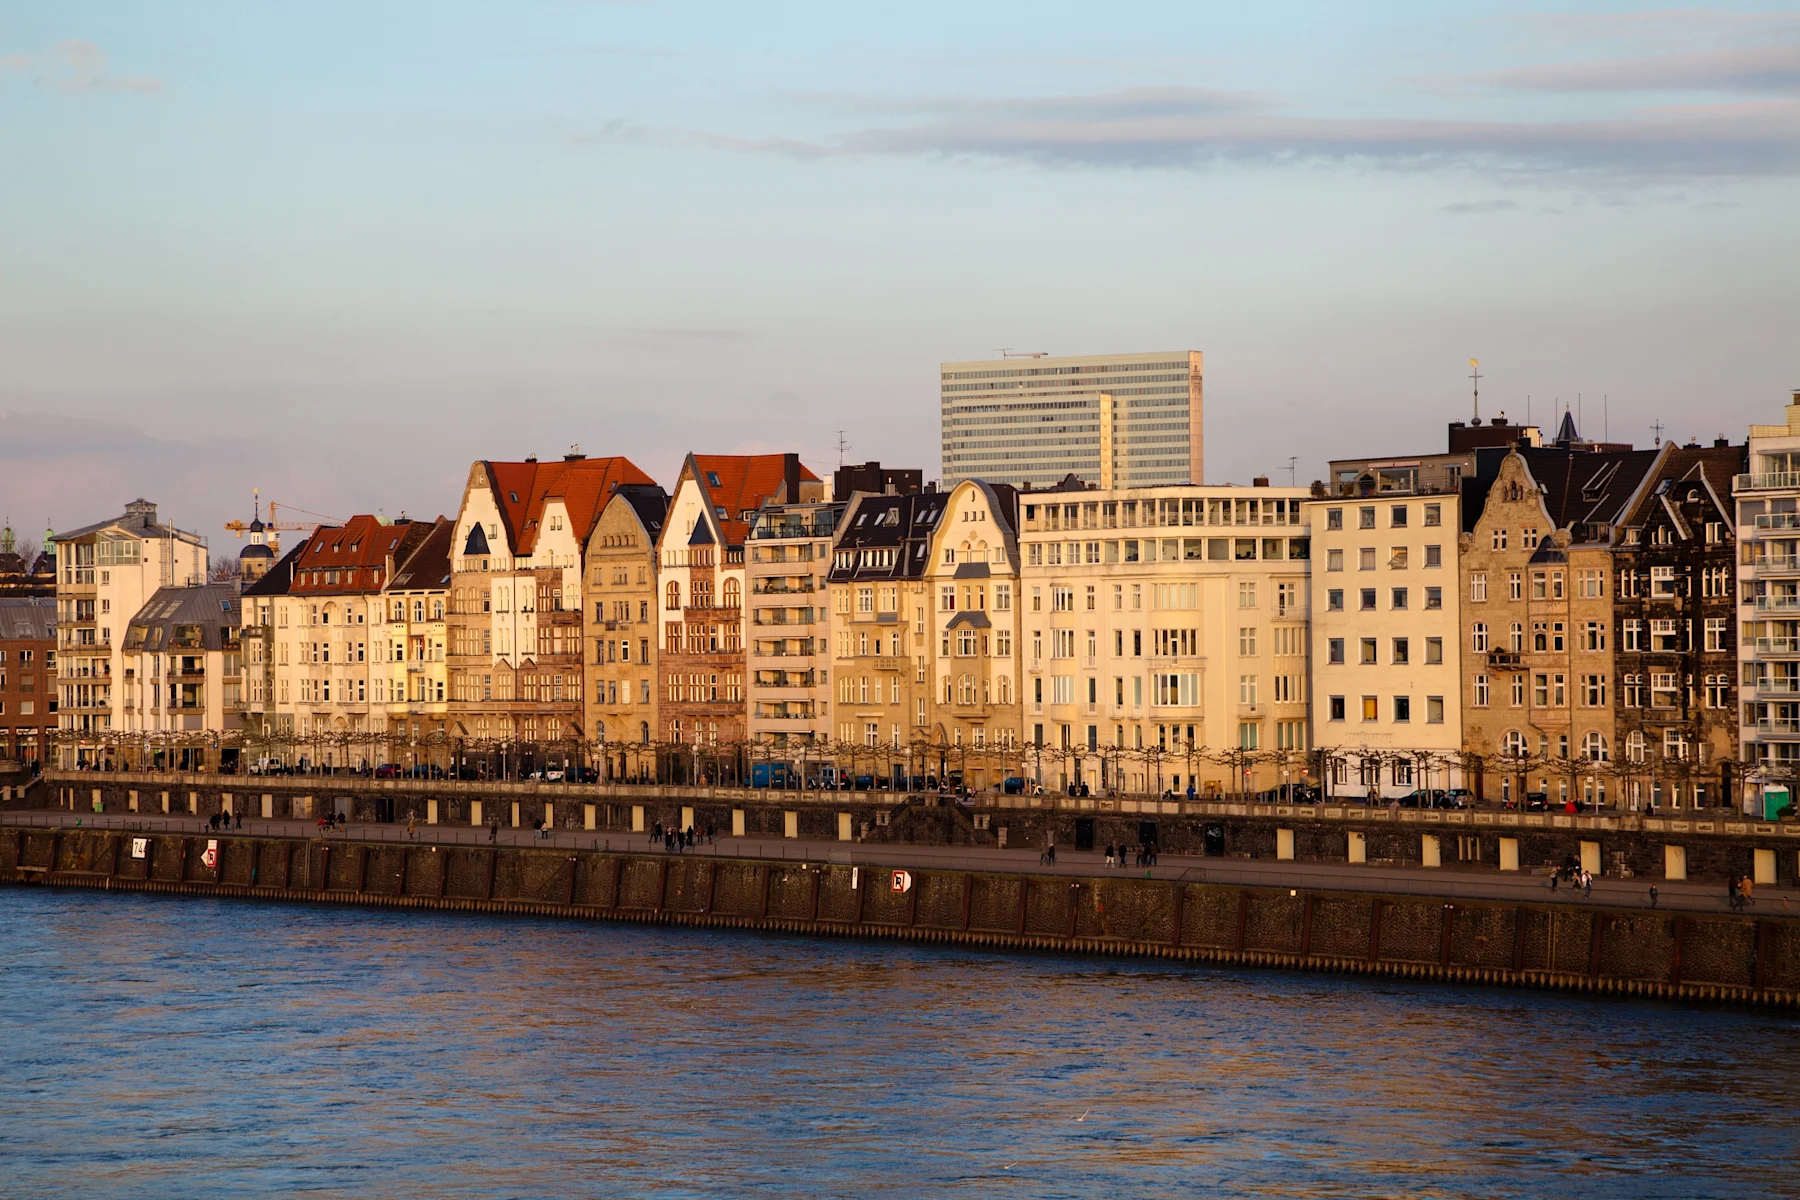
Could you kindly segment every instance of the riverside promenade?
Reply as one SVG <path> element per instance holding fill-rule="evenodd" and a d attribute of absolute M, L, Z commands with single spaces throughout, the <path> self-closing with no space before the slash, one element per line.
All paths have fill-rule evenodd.
<path fill-rule="evenodd" d="M 74 829 L 227 838 L 274 838 L 321 841 L 325 844 L 364 844 L 553 850 L 663 856 L 673 859 L 722 859 L 904 870 L 1017 873 L 1085 879 L 1100 877 L 1217 885 L 1528 904 L 1560 903 L 1692 913 L 1731 913 L 1728 891 L 1715 883 L 1595 876 L 1591 896 L 1566 883 L 1552 890 L 1547 871 L 1505 872 L 1458 863 L 1435 867 L 1281 861 L 1162 854 L 1154 867 L 1106 867 L 1104 853 L 1058 848 L 1056 864 L 1046 865 L 1036 850 L 758 837 L 721 836 L 680 853 L 664 851 L 662 842 L 649 834 L 461 826 L 366 822 L 322 832 L 314 820 L 248 818 L 226 830 L 209 829 L 207 819 L 183 815 L 141 814 L 88 814 L 58 810 L 0 812 L 0 829 Z M 1800 889 L 1760 885 L 1744 911 L 1753 916 L 1800 916 Z"/>

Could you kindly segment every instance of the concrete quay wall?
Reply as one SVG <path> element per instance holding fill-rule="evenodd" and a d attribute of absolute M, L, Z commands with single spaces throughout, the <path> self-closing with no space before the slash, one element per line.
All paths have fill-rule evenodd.
<path fill-rule="evenodd" d="M 0 884 L 84 887 L 152 893 L 648 922 L 824 935 L 907 939 L 997 948 L 1132 956 L 1792 1007 L 1800 1006 L 1800 919 L 1624 910 L 1580 904 L 1482 902 L 1353 892 L 944 869 L 910 870 L 911 888 L 896 890 L 892 871 L 876 867 L 518 847 L 17 828 L 0 832 Z"/>
<path fill-rule="evenodd" d="M 84 812 L 210 814 L 223 811 L 280 819 L 343 811 L 353 822 L 404 821 L 466 826 L 485 822 L 530 828 L 547 819 L 558 828 L 620 833 L 691 824 L 729 835 L 771 839 L 845 840 L 871 844 L 1073 847 L 1088 832 L 1095 846 L 1153 838 L 1166 854 L 1316 862 L 1410 865 L 1450 864 L 1532 872 L 1573 859 L 1610 878 L 1713 880 L 1746 875 L 1765 885 L 1800 886 L 1800 822 L 1754 822 L 1721 810 L 1665 815 L 1392 810 L 1338 802 L 1309 806 L 1148 799 L 988 796 L 967 807 L 934 797 L 864 792 L 783 793 L 745 789 L 657 788 L 529 783 L 476 783 L 319 776 L 230 777 L 199 775 L 54 772 L 31 793 L 30 805 Z"/>

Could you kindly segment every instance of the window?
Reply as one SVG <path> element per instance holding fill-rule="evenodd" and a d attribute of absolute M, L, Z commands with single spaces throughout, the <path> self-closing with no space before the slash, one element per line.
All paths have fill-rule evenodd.
<path fill-rule="evenodd" d="M 1405 665 L 1409 663 L 1409 638 L 1392 638 L 1391 643 L 1391 664 L 1396 665 Z"/>
<path fill-rule="evenodd" d="M 1522 654 L 1524 650 L 1524 633 L 1522 623 L 1514 622 L 1509 625 L 1508 638 L 1508 650 L 1514 654 Z"/>
<path fill-rule="evenodd" d="M 1326 529 L 1331 530 L 1343 530 L 1343 509 L 1334 507 L 1326 510 Z"/>
<path fill-rule="evenodd" d="M 1584 569 L 1581 573 L 1579 579 L 1579 596 L 1583 598 L 1597 598 L 1602 596 L 1604 592 L 1604 585 L 1605 573 L 1600 570 Z"/>
<path fill-rule="evenodd" d="M 1373 611 L 1376 607 L 1376 588 L 1362 588 L 1360 592 L 1360 610 L 1365 611 Z"/>
<path fill-rule="evenodd" d="M 678 610 L 681 606 L 681 587 L 679 582 L 671 580 L 666 586 L 665 608 L 669 610 Z"/>
<path fill-rule="evenodd" d="M 1491 531 L 1491 550 L 1507 550 L 1507 530 L 1499 527 Z"/>
<path fill-rule="evenodd" d="M 1428 610 L 1441 610 L 1443 606 L 1442 593 L 1442 588 L 1438 586 L 1429 586 L 1424 589 L 1425 600 L 1424 607 Z"/>
<path fill-rule="evenodd" d="M 1408 523 L 1408 510 L 1406 505 L 1402 504 L 1390 505 L 1390 528 L 1405 528 Z"/>
<path fill-rule="evenodd" d="M 1408 548 L 1404 546 L 1396 546 L 1390 548 L 1390 557 L 1387 566 L 1392 570 L 1406 570 L 1408 566 Z"/>
<path fill-rule="evenodd" d="M 1442 547 L 1436 543 L 1425 547 L 1425 555 L 1424 566 L 1428 569 L 1442 568 Z"/>
<path fill-rule="evenodd" d="M 1346 711 L 1345 696 L 1330 696 L 1328 700 L 1328 719 L 1340 723 L 1346 719 Z"/>
<path fill-rule="evenodd" d="M 1582 702 L 1585 707 L 1605 707 L 1607 703 L 1607 676 L 1591 673 L 1583 676 L 1582 688 Z"/>
<path fill-rule="evenodd" d="M 1373 696 L 1363 696 L 1362 701 L 1362 720 L 1366 722 L 1373 722 L 1379 719 L 1377 698 Z"/>
<path fill-rule="evenodd" d="M 1644 677 L 1640 674 L 1625 674 L 1621 681 L 1621 703 L 1626 708 L 1640 708 L 1644 706 L 1646 697 L 1645 692 Z"/>
<path fill-rule="evenodd" d="M 1428 503 L 1423 506 L 1423 525 L 1427 527 L 1436 527 L 1442 524 L 1440 503 Z"/>
<path fill-rule="evenodd" d="M 1358 527 L 1362 529 L 1372 529 L 1376 527 L 1376 511 L 1374 506 L 1364 506 L 1359 508 L 1359 514 Z"/>
<path fill-rule="evenodd" d="M 1682 649 L 1680 623 L 1675 620 L 1656 619 L 1651 621 L 1651 650 L 1659 652 L 1677 652 Z"/>
<path fill-rule="evenodd" d="M 1257 631 L 1255 627 L 1239 627 L 1239 655 L 1243 657 L 1254 657 L 1257 653 Z"/>
<path fill-rule="evenodd" d="M 1628 762 L 1635 764 L 1642 764 L 1646 757 L 1646 744 L 1643 732 L 1634 730 L 1627 735 L 1626 754 Z"/>
<path fill-rule="evenodd" d="M 1374 547 L 1361 547 L 1359 551 L 1359 570 L 1370 571 L 1376 569 L 1376 551 Z"/>
<path fill-rule="evenodd" d="M 1425 641 L 1425 661 L 1427 665 L 1441 665 L 1443 661 L 1443 639 L 1439 637 L 1427 637 Z"/>
<path fill-rule="evenodd" d="M 1328 642 L 1328 665 L 1342 665 L 1344 661 L 1344 638 L 1330 638 Z"/>
<path fill-rule="evenodd" d="M 1550 698 L 1549 685 L 1549 675 L 1545 673 L 1538 673 L 1533 676 L 1533 704 L 1538 707 L 1548 707 Z"/>
<path fill-rule="evenodd" d="M 1547 573 L 1543 571 L 1534 571 L 1531 578 L 1531 599 L 1536 600 L 1547 599 Z"/>
<path fill-rule="evenodd" d="M 1527 750 L 1525 736 L 1518 730 L 1508 730 L 1502 738 L 1502 750 L 1505 755 L 1516 758 L 1526 758 Z"/>
<path fill-rule="evenodd" d="M 1239 748 L 1249 750 L 1258 749 L 1260 724 L 1255 722 L 1240 722 L 1238 727 L 1239 731 Z"/>
<path fill-rule="evenodd" d="M 1489 649 L 1489 632 L 1486 623 L 1478 622 L 1471 625 L 1471 651 L 1475 653 L 1487 653 Z"/>
<path fill-rule="evenodd" d="M 1472 602 L 1485 602 L 1487 598 L 1487 582 L 1486 573 L 1471 573 L 1470 580 L 1470 598 Z"/>
<path fill-rule="evenodd" d="M 1581 635 L 1581 649 L 1588 651 L 1603 651 L 1606 647 L 1606 627 L 1604 622 L 1598 621 L 1586 621 L 1583 627 Z"/>
<path fill-rule="evenodd" d="M 1377 663 L 1377 648 L 1378 644 L 1376 638 L 1363 638 L 1360 642 L 1361 657 L 1360 662 L 1365 665 L 1371 665 Z"/>
<path fill-rule="evenodd" d="M 1523 599 L 1523 578 L 1521 572 L 1508 572 L 1508 584 L 1509 600 L 1516 601 Z"/>
<path fill-rule="evenodd" d="M 1391 588 L 1390 608 L 1396 611 L 1408 609 L 1408 589 L 1403 587 Z"/>
<path fill-rule="evenodd" d="M 1673 566 L 1652 566 L 1650 571 L 1651 597 L 1672 597 L 1678 594 L 1676 585 L 1675 570 Z"/>
<path fill-rule="evenodd" d="M 1730 707 L 1730 684 L 1729 674 L 1708 674 L 1704 680 L 1704 706 L 1711 709 L 1725 709 Z"/>
<path fill-rule="evenodd" d="M 1727 627 L 1729 622 L 1724 618 L 1706 618 L 1704 622 L 1704 649 L 1709 652 L 1721 652 L 1729 649 Z"/>
<path fill-rule="evenodd" d="M 1402 695 L 1393 697 L 1392 702 L 1393 721 L 1397 723 L 1410 721 L 1410 697 Z"/>
<path fill-rule="evenodd" d="M 1340 572 L 1344 570 L 1344 553 L 1342 549 L 1327 549 L 1326 568 L 1328 572 Z"/>
<path fill-rule="evenodd" d="M 1258 703 L 1258 677 L 1253 674 L 1240 676 L 1240 689 L 1239 704 L 1253 706 Z"/>
<path fill-rule="evenodd" d="M 1521 544 L 1523 548 L 1530 549 L 1536 548 L 1539 542 L 1538 531 L 1534 528 L 1529 527 L 1521 529 Z"/>
<path fill-rule="evenodd" d="M 1239 582 L 1238 591 L 1238 608 L 1243 609 L 1253 609 L 1257 607 L 1256 582 Z"/>
<path fill-rule="evenodd" d="M 1647 648 L 1644 638 L 1643 622 L 1638 619 L 1627 619 L 1623 622 L 1622 633 L 1622 646 L 1625 651 L 1641 651 Z"/>
<path fill-rule="evenodd" d="M 1477 674 L 1474 678 L 1473 694 L 1475 707 L 1488 707 L 1490 703 L 1490 682 L 1488 676 L 1484 674 Z"/>
<path fill-rule="evenodd" d="M 1343 611 L 1344 605 L 1344 594 L 1343 589 L 1329 589 L 1327 595 L 1327 611 Z"/>
<path fill-rule="evenodd" d="M 1652 708 L 1675 708 L 1678 704 L 1677 674 L 1670 672 L 1652 672 L 1650 678 L 1650 699 Z"/>

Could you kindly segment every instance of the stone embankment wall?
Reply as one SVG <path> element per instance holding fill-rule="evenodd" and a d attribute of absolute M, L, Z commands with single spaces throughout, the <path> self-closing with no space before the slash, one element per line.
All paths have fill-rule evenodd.
<path fill-rule="evenodd" d="M 849 840 L 869 844 L 1073 847 L 1086 834 L 1094 846 L 1154 839 L 1165 854 L 1405 865 L 1449 864 L 1530 871 L 1574 860 L 1609 878 L 1723 880 L 1732 875 L 1750 876 L 1763 885 L 1800 886 L 1800 822 L 1753 822 L 1722 810 L 1664 815 L 1398 811 L 1347 804 L 1306 806 L 1056 797 L 988 797 L 971 808 L 938 798 L 862 792 L 787 793 L 733 789 L 631 788 L 549 784 L 492 784 L 334 777 L 243 777 L 54 773 L 32 791 L 31 806 L 87 812 L 209 814 L 224 811 L 277 819 L 343 812 L 354 822 L 393 821 L 464 825 L 494 822 L 528 828 L 546 819 L 558 827 L 616 833 L 685 825 L 758 839 Z"/>
<path fill-rule="evenodd" d="M 930 941 L 979 946 L 1154 957 L 1467 982 L 1793 1006 L 1800 1004 L 1800 920 L 1614 910 L 1582 904 L 1513 904 L 1147 880 L 913 869 L 911 889 L 897 892 L 891 872 L 869 867 L 509 847 L 475 847 L 78 830 L 16 829 L 0 833 L 0 882 L 164 893 L 604 919 Z M 216 862 L 205 862 L 208 841 L 217 842 Z"/>

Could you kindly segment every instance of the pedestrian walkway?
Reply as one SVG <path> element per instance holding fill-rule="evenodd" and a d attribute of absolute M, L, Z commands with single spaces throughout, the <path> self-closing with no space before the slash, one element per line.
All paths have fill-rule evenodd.
<path fill-rule="evenodd" d="M 1451 866 L 1432 868 L 1162 855 L 1156 867 L 1107 868 L 1103 852 L 1081 852 L 1059 847 L 1055 866 L 1042 865 L 1038 850 L 721 836 L 686 853 L 701 856 L 863 866 L 882 869 L 955 869 L 1092 877 L 1109 875 L 1230 885 L 1359 892 L 1522 903 L 1546 902 L 1651 908 L 1650 886 L 1657 887 L 1656 908 L 1687 912 L 1730 911 L 1724 884 L 1641 879 L 1595 878 L 1591 898 L 1567 882 L 1553 891 L 1545 874 L 1501 873 L 1494 869 Z M 405 824 L 356 824 L 322 834 L 315 821 L 248 818 L 227 832 L 209 829 L 205 817 L 155 814 L 89 814 L 44 810 L 0 813 L 0 827 L 82 828 L 186 834 L 201 837 L 236 836 L 284 837 L 428 845 L 511 846 L 664 854 L 663 843 L 647 833 L 555 831 L 546 836 L 529 828 L 419 825 L 410 839 Z M 1800 917 L 1800 891 L 1758 884 L 1750 915 Z"/>

